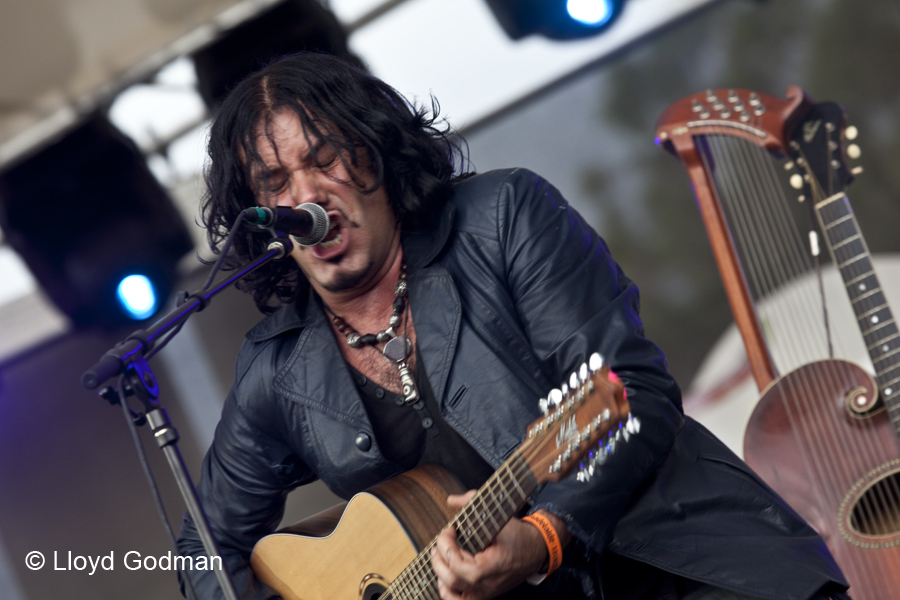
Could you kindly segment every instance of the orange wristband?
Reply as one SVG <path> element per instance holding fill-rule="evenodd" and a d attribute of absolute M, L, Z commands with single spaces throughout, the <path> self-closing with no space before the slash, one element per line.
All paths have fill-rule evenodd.
<path fill-rule="evenodd" d="M 547 548 L 549 559 L 549 563 L 547 575 L 555 571 L 561 565 L 563 550 L 559 537 L 555 529 L 549 520 L 544 516 L 538 513 L 533 513 L 522 518 L 522 520 L 531 524 L 537 528 L 541 535 Z"/>

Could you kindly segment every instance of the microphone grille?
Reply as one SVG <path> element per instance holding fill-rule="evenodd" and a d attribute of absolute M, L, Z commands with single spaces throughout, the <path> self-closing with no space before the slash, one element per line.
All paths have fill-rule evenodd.
<path fill-rule="evenodd" d="M 297 210 L 303 210 L 309 213 L 312 218 L 312 226 L 308 235 L 302 236 L 291 235 L 291 238 L 300 245 L 305 246 L 313 246 L 319 244 L 326 236 L 329 230 L 330 221 L 326 211 L 320 205 L 313 203 L 304 203 L 294 209 Z"/>

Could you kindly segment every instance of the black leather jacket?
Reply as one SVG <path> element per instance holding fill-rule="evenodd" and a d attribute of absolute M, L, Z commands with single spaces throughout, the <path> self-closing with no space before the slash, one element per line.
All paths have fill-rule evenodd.
<path fill-rule="evenodd" d="M 537 399 L 558 385 L 593 352 L 600 352 L 625 383 L 632 412 L 641 419 L 642 429 L 587 484 L 570 479 L 544 487 L 533 499 L 533 509 L 543 508 L 563 518 L 583 549 L 596 555 L 608 550 L 688 577 L 767 598 L 806 598 L 828 581 L 842 578 L 817 535 L 711 434 L 681 414 L 680 391 L 666 369 L 664 354 L 645 337 L 639 316 L 638 290 L 612 259 L 605 244 L 552 187 L 531 172 L 514 170 L 491 172 L 460 181 L 435 230 L 404 233 L 403 245 L 409 273 L 409 298 L 416 328 L 419 355 L 446 421 L 496 468 L 520 442 L 528 424 L 540 414 Z M 271 592 L 251 584 L 245 562 L 255 542 L 279 524 L 287 491 L 318 478 L 344 499 L 399 472 L 383 456 L 318 299 L 312 296 L 302 305 L 285 306 L 250 330 L 238 360 L 235 383 L 201 472 L 200 496 L 229 564 L 237 570 L 237 585 L 248 597 L 268 598 Z M 179 543 L 184 554 L 203 553 L 194 528 L 188 522 Z M 197 578 L 202 597 L 212 597 L 216 579 L 210 571 Z M 362 433 L 372 444 L 354 443 Z"/>

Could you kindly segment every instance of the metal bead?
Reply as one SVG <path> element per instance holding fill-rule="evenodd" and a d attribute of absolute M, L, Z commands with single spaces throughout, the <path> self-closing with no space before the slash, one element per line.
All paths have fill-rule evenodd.
<path fill-rule="evenodd" d="M 395 290 L 395 296 L 399 298 L 399 297 L 403 297 L 407 295 L 407 283 L 404 279 L 398 280 Z"/>
<path fill-rule="evenodd" d="M 376 334 L 376 338 L 378 343 L 383 343 L 393 338 L 386 330 L 382 330 Z"/>
<path fill-rule="evenodd" d="M 347 335 L 346 340 L 348 345 L 353 348 L 359 348 L 361 345 L 360 341 L 361 337 L 360 333 L 354 332 Z"/>
<path fill-rule="evenodd" d="M 399 326 L 401 322 L 401 317 L 399 314 L 395 313 L 390 316 L 389 320 L 389 324 L 391 328 L 393 328 Z"/>

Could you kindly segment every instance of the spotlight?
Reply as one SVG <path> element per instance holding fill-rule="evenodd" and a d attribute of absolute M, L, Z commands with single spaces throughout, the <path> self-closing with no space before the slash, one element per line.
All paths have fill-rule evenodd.
<path fill-rule="evenodd" d="M 143 320 L 150 316 L 157 310 L 157 300 L 154 286 L 149 278 L 141 274 L 127 275 L 120 281 L 117 287 L 117 296 L 121 305 L 128 316 L 136 320 Z"/>
<path fill-rule="evenodd" d="M 568 0 L 566 6 L 569 16 L 579 22 L 587 26 L 599 27 L 605 24 L 613 16 L 613 8 L 611 0 Z"/>
<path fill-rule="evenodd" d="M 56 142 L 0 174 L 0 224 L 10 245 L 20 254 L 51 300 L 79 327 L 115 327 L 152 316 L 168 296 L 175 281 L 177 261 L 194 247 L 187 229 L 171 199 L 147 167 L 145 159 L 133 142 L 111 125 L 105 117 L 97 113 Z M 142 300 L 132 294 L 133 281 L 125 276 L 140 274 L 155 292 L 151 301 L 145 290 Z"/>
<path fill-rule="evenodd" d="M 551 39 L 562 40 L 578 39 L 593 36 L 607 29 L 620 16 L 625 0 L 486 0 L 489 7 L 508 36 L 515 40 L 537 33 Z"/>

